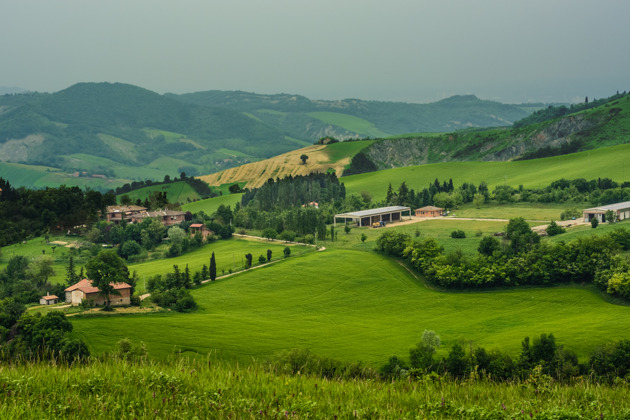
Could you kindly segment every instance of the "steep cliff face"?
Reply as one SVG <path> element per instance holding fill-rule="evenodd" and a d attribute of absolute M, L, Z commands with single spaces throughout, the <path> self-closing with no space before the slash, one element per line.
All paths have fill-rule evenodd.
<path fill-rule="evenodd" d="M 457 132 L 441 136 L 397 139 L 386 139 L 375 143 L 363 152 L 381 169 L 453 161 L 477 160 L 490 161 L 505 161 L 519 158 L 542 149 L 555 149 L 566 148 L 576 141 L 576 134 L 583 133 L 603 122 L 595 118 L 588 118 L 583 113 L 566 117 L 535 128 L 529 127 L 517 130 L 501 129 Z"/>

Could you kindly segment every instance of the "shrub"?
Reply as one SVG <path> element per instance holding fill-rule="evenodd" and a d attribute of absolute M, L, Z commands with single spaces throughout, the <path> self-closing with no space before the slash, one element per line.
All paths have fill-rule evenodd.
<path fill-rule="evenodd" d="M 593 218 L 592 220 L 591 218 L 591 227 L 593 228 L 597 228 L 598 224 L 599 224 L 599 220 L 597 218 Z"/>
<path fill-rule="evenodd" d="M 291 251 L 290 246 L 289 248 L 288 246 L 284 248 L 283 253 L 285 258 L 289 257 L 291 253 Z"/>
<path fill-rule="evenodd" d="M 265 256 L 261 254 L 258 259 L 259 263 L 262 264 L 266 262 L 266 258 Z"/>
<path fill-rule="evenodd" d="M 457 239 L 461 238 L 465 238 L 466 236 L 464 231 L 460 230 L 456 230 L 452 232 L 451 233 L 451 238 L 455 238 Z"/>
<path fill-rule="evenodd" d="M 566 230 L 560 226 L 554 221 L 552 220 L 546 229 L 548 236 L 553 236 L 561 234 L 566 232 Z"/>

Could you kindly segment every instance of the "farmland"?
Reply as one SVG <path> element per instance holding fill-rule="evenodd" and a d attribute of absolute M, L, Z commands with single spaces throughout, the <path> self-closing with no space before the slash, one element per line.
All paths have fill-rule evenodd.
<path fill-rule="evenodd" d="M 491 189 L 498 185 L 508 185 L 514 187 L 522 185 L 526 188 L 541 188 L 555 180 L 563 178 L 570 179 L 577 178 L 596 179 L 602 177 L 608 177 L 617 181 L 624 181 L 630 179 L 630 164 L 627 158 L 630 154 L 630 145 L 626 144 L 565 155 L 547 158 L 523 161 L 497 162 L 453 162 L 398 168 L 343 177 L 342 180 L 346 186 L 347 194 L 358 194 L 362 191 L 369 191 L 375 200 L 384 199 L 389 182 L 396 188 L 405 180 L 409 188 L 421 189 L 426 187 L 437 178 L 441 181 L 451 179 L 456 186 L 466 182 L 478 184 L 484 180 Z"/>
<path fill-rule="evenodd" d="M 291 258 L 281 263 L 217 281 L 192 292 L 201 309 L 188 315 L 171 313 L 125 316 L 116 319 L 117 329 L 107 328 L 112 318 L 73 318 L 76 335 L 86 340 L 95 352 L 105 351 L 121 338 L 130 337 L 144 341 L 151 356 L 165 358 L 176 350 L 192 355 L 212 353 L 223 359 L 244 362 L 263 359 L 281 350 L 308 347 L 312 352 L 346 361 L 361 361 L 376 366 L 384 362 L 392 354 L 404 354 L 416 342 L 424 329 L 435 330 L 441 335 L 444 349 L 461 340 L 488 348 L 499 348 L 514 355 L 518 354 L 521 338 L 552 331 L 559 342 L 574 350 L 583 357 L 600 343 L 626 337 L 630 308 L 606 303 L 592 287 L 575 285 L 549 288 L 525 288 L 469 293 L 445 293 L 432 290 L 397 263 L 381 255 L 349 250 L 327 251 Z"/>

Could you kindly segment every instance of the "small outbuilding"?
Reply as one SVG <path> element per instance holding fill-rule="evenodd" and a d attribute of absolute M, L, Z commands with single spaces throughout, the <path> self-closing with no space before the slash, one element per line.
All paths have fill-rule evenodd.
<path fill-rule="evenodd" d="M 41 298 L 39 302 L 42 305 L 50 305 L 57 304 L 59 300 L 59 298 L 55 295 L 46 295 Z"/>
<path fill-rule="evenodd" d="M 591 220 L 595 218 L 602 223 L 609 222 L 609 220 L 606 220 L 606 213 L 611 210 L 615 216 L 616 220 L 618 221 L 630 218 L 630 201 L 626 201 L 628 202 L 623 202 L 600 206 L 583 210 L 583 216 L 585 222 L 591 222 Z"/>
<path fill-rule="evenodd" d="M 419 208 L 415 210 L 415 216 L 418 217 L 437 217 L 444 216 L 446 215 L 445 210 L 446 209 L 438 207 L 432 206 L 424 206 L 426 207 Z"/>
<path fill-rule="evenodd" d="M 191 236 L 195 236 L 199 232 L 204 240 L 209 236 L 210 236 L 214 233 L 213 232 L 205 227 L 205 225 L 200 223 L 195 223 L 197 224 L 191 224 L 189 227 Z"/>
<path fill-rule="evenodd" d="M 401 221 L 405 215 L 411 220 L 411 210 L 409 207 L 399 206 L 389 206 L 380 208 L 337 214 L 334 217 L 334 223 L 336 227 L 337 219 L 343 219 L 344 223 L 349 219 L 358 226 L 371 226 L 375 224 L 383 225 L 385 223 Z"/>

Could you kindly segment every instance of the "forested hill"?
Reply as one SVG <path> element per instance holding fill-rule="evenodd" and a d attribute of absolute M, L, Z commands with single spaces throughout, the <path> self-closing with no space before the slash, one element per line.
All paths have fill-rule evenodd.
<path fill-rule="evenodd" d="M 250 114 L 272 126 L 276 126 L 294 137 L 312 141 L 327 136 L 332 136 L 342 140 L 350 138 L 381 137 L 408 133 L 427 132 L 445 132 L 472 127 L 485 127 L 508 126 L 539 108 L 542 104 L 510 105 L 480 99 L 473 95 L 455 96 L 437 102 L 426 104 L 417 104 L 398 102 L 368 101 L 356 99 L 348 99 L 332 101 L 309 99 L 303 96 L 286 94 L 266 95 L 237 91 L 221 91 L 213 90 L 180 95 L 168 94 L 166 96 L 197 105 L 221 107 Z"/>
<path fill-rule="evenodd" d="M 7 162 L 37 163 L 68 170 L 111 171 L 116 164 L 139 167 L 165 157 L 175 160 L 190 174 L 207 172 L 242 163 L 276 155 L 302 146 L 289 139 L 279 130 L 235 111 L 183 103 L 136 86 L 117 83 L 81 83 L 52 94 L 38 93 L 0 96 L 0 160 Z M 99 157 L 101 168 L 93 168 Z"/>

